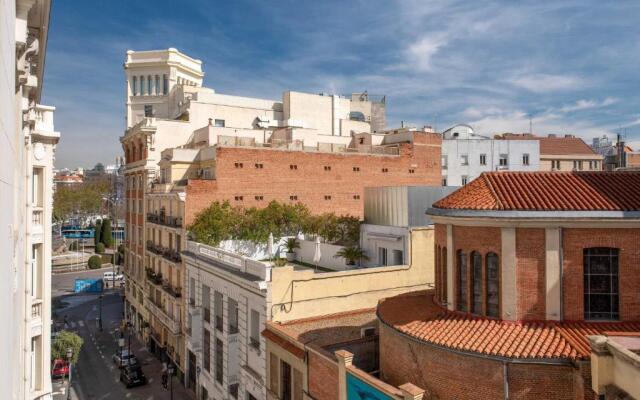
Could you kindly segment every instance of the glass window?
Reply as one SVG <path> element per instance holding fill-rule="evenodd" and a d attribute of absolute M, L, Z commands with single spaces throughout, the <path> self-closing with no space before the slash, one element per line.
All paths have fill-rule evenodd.
<path fill-rule="evenodd" d="M 481 154 L 480 157 L 480 165 L 486 165 L 486 162 L 487 158 L 486 154 Z"/>
<path fill-rule="evenodd" d="M 447 167 L 447 155 L 442 155 L 441 161 L 441 165 L 443 169 L 446 169 Z"/>
<path fill-rule="evenodd" d="M 137 78 L 136 76 L 133 76 L 132 81 L 132 88 L 131 86 L 132 95 L 134 95 L 134 96 L 138 94 L 137 89 L 138 89 Z"/>
<path fill-rule="evenodd" d="M 153 106 L 151 105 L 144 105 L 144 116 L 147 117 L 153 117 Z"/>
<path fill-rule="evenodd" d="M 218 383 L 222 384 L 223 382 L 224 369 L 223 364 L 223 343 L 220 339 L 216 339 L 215 342 L 215 378 Z"/>
<path fill-rule="evenodd" d="M 143 76 L 140 76 L 140 88 L 139 93 L 140 95 L 144 95 L 145 93 L 145 80 Z"/>
<path fill-rule="evenodd" d="M 208 372 L 210 372 L 210 345 L 211 341 L 210 332 L 205 328 L 203 332 L 203 365 L 204 369 Z"/>
<path fill-rule="evenodd" d="M 465 166 L 468 165 L 468 155 L 464 154 L 462 155 L 461 156 L 461 165 Z"/>
<path fill-rule="evenodd" d="M 161 93 L 160 81 L 160 77 L 157 75 L 155 75 L 155 79 L 154 92 L 155 95 L 160 95 Z"/>
<path fill-rule="evenodd" d="M 223 293 L 216 291 L 214 293 L 214 305 L 215 323 L 215 327 L 218 331 L 223 332 Z"/>
<path fill-rule="evenodd" d="M 522 162 L 524 166 L 528 166 L 529 164 L 529 154 L 523 154 L 522 159 L 523 160 Z"/>
<path fill-rule="evenodd" d="M 152 94 L 152 86 L 153 84 L 151 75 L 147 76 L 147 94 L 150 95 Z"/>
<path fill-rule="evenodd" d="M 166 95 L 168 94 L 168 79 L 166 74 L 163 74 L 163 94 Z"/>
<path fill-rule="evenodd" d="M 285 361 L 281 361 L 281 395 L 280 400 L 291 400 L 292 391 L 291 390 L 291 385 L 292 381 L 291 376 L 291 366 L 287 363 Z"/>
<path fill-rule="evenodd" d="M 460 249 L 457 253 L 457 311 L 467 312 L 467 283 L 468 285 L 467 276 L 467 261 L 466 254 Z"/>
<path fill-rule="evenodd" d="M 487 307 L 486 315 L 492 317 L 499 317 L 499 259 L 496 253 L 491 252 L 487 254 L 486 259 L 486 309 Z"/>
<path fill-rule="evenodd" d="M 501 154 L 499 160 L 499 165 L 502 166 L 508 166 L 508 155 L 506 154 Z"/>
<path fill-rule="evenodd" d="M 584 276 L 584 316 L 585 320 L 615 320 L 619 319 L 619 293 L 618 270 L 619 250 L 616 248 L 587 248 L 583 250 Z"/>
<path fill-rule="evenodd" d="M 385 266 L 388 265 L 387 262 L 387 249 L 383 247 L 379 247 L 378 250 L 378 262 L 381 266 Z"/>
<path fill-rule="evenodd" d="M 462 185 L 466 185 L 468 182 L 468 176 L 464 175 L 465 176 L 461 176 L 461 183 Z"/>
<path fill-rule="evenodd" d="M 441 261 L 442 263 L 442 275 L 441 279 L 442 283 L 442 301 L 445 305 L 446 304 L 448 303 L 447 270 L 447 248 L 443 246 L 442 251 Z"/>
<path fill-rule="evenodd" d="M 210 289 L 207 285 L 203 285 L 202 288 L 202 305 L 204 310 L 203 313 L 203 317 L 204 321 L 209 322 L 210 322 Z"/>
<path fill-rule="evenodd" d="M 250 343 L 253 348 L 260 349 L 260 341 L 259 337 L 260 331 L 260 315 L 258 311 L 252 309 L 250 315 Z"/>
<path fill-rule="evenodd" d="M 214 122 L 215 127 L 225 127 L 225 120 L 221 119 L 215 119 Z"/>
<path fill-rule="evenodd" d="M 476 251 L 471 252 L 472 272 L 472 277 L 473 301 L 472 305 L 473 307 L 472 312 L 479 315 L 482 314 L 482 291 L 483 287 L 482 274 L 482 257 L 480 253 Z"/>

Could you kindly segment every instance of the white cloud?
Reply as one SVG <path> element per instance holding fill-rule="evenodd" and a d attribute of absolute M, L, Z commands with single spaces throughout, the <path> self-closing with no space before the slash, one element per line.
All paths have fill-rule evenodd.
<path fill-rule="evenodd" d="M 582 99 L 575 102 L 574 104 L 562 106 L 559 110 L 560 112 L 567 113 L 571 112 L 604 107 L 617 103 L 618 99 L 607 97 L 603 101 L 589 100 Z"/>
<path fill-rule="evenodd" d="M 569 90 L 576 89 L 580 86 L 586 83 L 579 77 L 567 75 L 555 75 L 549 74 L 535 73 L 533 74 L 524 74 L 510 79 L 509 82 L 514 85 L 536 93 L 544 93 L 556 91 Z"/>
<path fill-rule="evenodd" d="M 407 51 L 409 59 L 409 63 L 415 66 L 416 65 L 422 70 L 429 70 L 432 66 L 432 59 L 441 48 L 447 45 L 448 41 L 446 35 L 437 33 L 435 34 L 430 34 L 423 37 L 409 46 Z"/>

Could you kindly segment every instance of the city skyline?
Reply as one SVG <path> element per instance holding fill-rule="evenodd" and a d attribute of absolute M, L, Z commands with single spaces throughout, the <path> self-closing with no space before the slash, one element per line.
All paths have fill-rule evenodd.
<path fill-rule="evenodd" d="M 489 2 L 473 6 L 456 2 L 401 2 L 375 5 L 360 2 L 349 5 L 327 2 L 274 8 L 264 4 L 236 2 L 232 5 L 197 2 L 181 3 L 182 13 L 171 12 L 171 2 L 148 7 L 139 2 L 90 4 L 57 2 L 53 5 L 44 100 L 57 106 L 56 123 L 63 135 L 56 156 L 56 168 L 107 164 L 122 152 L 117 138 L 125 133 L 122 102 L 125 96 L 125 79 L 121 69 L 127 50 L 174 48 L 203 61 L 206 76 L 204 84 L 220 93 L 278 99 L 284 90 L 343 94 L 361 90 L 388 95 L 388 127 L 396 127 L 403 121 L 414 126 L 433 125 L 440 131 L 458 122 L 472 124 L 478 133 L 527 132 L 531 115 L 535 134 L 572 133 L 586 140 L 625 129 L 629 144 L 637 148 L 640 137 L 640 115 L 633 106 L 636 95 L 629 89 L 639 83 L 633 71 L 638 67 L 637 45 L 640 29 L 633 20 L 640 6 L 631 2 L 602 5 L 592 2 L 565 2 L 561 5 Z M 96 14 L 102 15 L 99 26 L 91 16 Z"/>

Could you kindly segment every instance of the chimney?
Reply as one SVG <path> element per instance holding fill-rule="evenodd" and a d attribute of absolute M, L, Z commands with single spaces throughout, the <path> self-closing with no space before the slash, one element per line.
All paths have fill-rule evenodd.
<path fill-rule="evenodd" d="M 564 137 L 567 138 L 575 138 L 575 135 L 571 134 L 565 134 Z"/>
<path fill-rule="evenodd" d="M 548 134 L 548 137 L 551 138 L 556 138 L 556 134 Z"/>
<path fill-rule="evenodd" d="M 212 124 L 213 119 L 212 118 L 208 118 L 208 126 L 213 126 L 213 122 Z"/>

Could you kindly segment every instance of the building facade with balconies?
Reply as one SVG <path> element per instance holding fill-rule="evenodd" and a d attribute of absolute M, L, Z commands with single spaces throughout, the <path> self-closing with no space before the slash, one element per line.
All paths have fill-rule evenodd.
<path fill-rule="evenodd" d="M 0 221 L 5 237 L 0 242 L 0 263 L 3 267 L 0 276 L 0 310 L 5 324 L 0 340 L 0 386 L 6 398 L 19 399 L 50 399 L 52 395 L 50 372 L 51 326 L 51 226 L 54 152 L 60 134 L 54 130 L 53 117 L 54 107 L 40 105 L 51 2 L 47 0 L 18 0 L 3 2 L 0 6 L 0 69 L 4 71 L 0 80 L 0 202 Z"/>
<path fill-rule="evenodd" d="M 470 125 L 458 124 L 444 131 L 442 135 L 442 186 L 463 186 L 475 179 L 483 172 L 487 172 L 503 170 L 520 171 L 537 171 L 540 167 L 540 144 L 535 140 L 507 141 L 494 139 L 489 137 L 476 134 Z"/>

